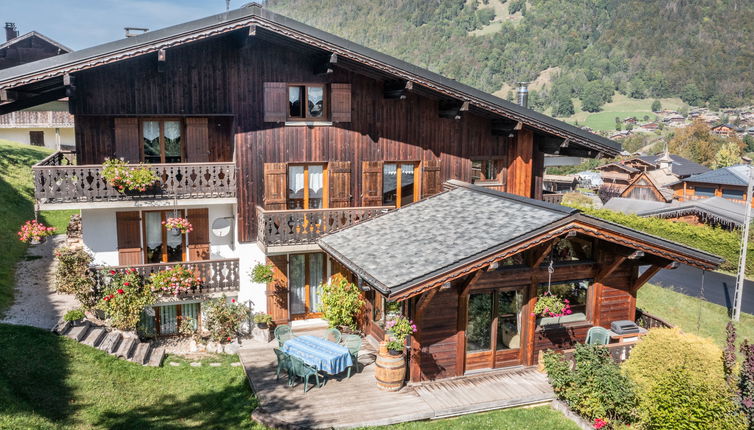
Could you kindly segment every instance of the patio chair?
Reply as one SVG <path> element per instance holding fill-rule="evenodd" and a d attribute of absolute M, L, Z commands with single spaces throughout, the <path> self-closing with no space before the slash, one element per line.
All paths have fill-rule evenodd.
<path fill-rule="evenodd" d="M 288 380 L 289 386 L 292 386 L 298 376 L 304 380 L 304 392 L 306 393 L 308 390 L 309 377 L 315 376 L 316 384 L 317 388 L 321 386 L 320 380 L 320 376 L 317 370 L 309 366 L 300 359 L 294 356 L 290 356 L 289 378 Z"/>
<path fill-rule="evenodd" d="M 348 349 L 352 359 L 352 366 L 348 367 L 347 377 L 350 378 L 351 376 L 351 371 L 355 366 L 357 373 L 359 369 L 358 366 L 358 355 L 362 345 L 362 338 L 357 335 L 349 335 L 344 337 L 343 343 Z"/>
<path fill-rule="evenodd" d="M 605 345 L 609 343 L 610 339 L 610 335 L 607 329 L 599 326 L 594 326 L 589 329 L 587 335 L 585 343 L 591 345 Z"/>
<path fill-rule="evenodd" d="M 323 339 L 336 343 L 340 343 L 341 337 L 341 332 L 338 330 L 334 328 L 328 328 L 325 332 L 323 336 Z"/>
<path fill-rule="evenodd" d="M 274 335 L 278 343 L 278 347 L 282 347 L 285 342 L 295 336 L 290 326 L 284 324 L 276 327 L 274 331 Z"/>
<path fill-rule="evenodd" d="M 278 382 L 281 370 L 285 370 L 288 375 L 290 372 L 290 356 L 278 348 L 273 348 L 277 358 L 276 379 Z"/>

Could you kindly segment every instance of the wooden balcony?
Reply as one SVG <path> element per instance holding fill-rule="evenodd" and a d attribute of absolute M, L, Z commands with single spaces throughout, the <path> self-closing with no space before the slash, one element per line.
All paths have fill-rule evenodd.
<path fill-rule="evenodd" d="M 148 200 L 156 200 L 226 198 L 235 199 L 236 191 L 236 165 L 232 162 L 208 163 L 185 163 L 145 164 L 161 179 L 145 192 L 135 193 L 122 193 L 115 189 L 103 178 L 101 165 L 76 165 L 74 153 L 59 151 L 46 158 L 32 168 L 34 177 L 35 195 L 38 202 L 50 209 L 64 209 L 63 205 L 89 203 L 128 202 Z"/>
<path fill-rule="evenodd" d="M 196 271 L 203 282 L 198 291 L 184 294 L 181 296 L 201 294 L 234 292 L 239 290 L 240 284 L 239 259 L 218 259 L 216 260 L 208 260 L 185 262 L 167 263 L 145 264 L 126 266 L 104 267 L 91 267 L 91 274 L 97 286 L 102 289 L 106 284 L 109 269 L 122 273 L 128 268 L 133 268 L 147 280 L 151 274 L 180 264 L 187 269 Z"/>
<path fill-rule="evenodd" d="M 257 206 L 258 226 L 258 241 L 265 250 L 269 247 L 299 245 L 308 245 L 315 244 L 317 239 L 326 233 L 330 233 L 376 217 L 385 213 L 394 208 L 385 206 L 386 207 L 363 207 L 305 210 L 266 210 Z"/>

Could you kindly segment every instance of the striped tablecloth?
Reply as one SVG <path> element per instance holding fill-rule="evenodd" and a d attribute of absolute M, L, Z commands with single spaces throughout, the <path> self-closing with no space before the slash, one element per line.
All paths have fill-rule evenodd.
<path fill-rule="evenodd" d="M 330 341 L 317 337 L 308 335 L 304 335 L 290 339 L 284 343 L 282 349 L 285 353 L 298 358 L 318 370 L 334 375 L 339 373 L 345 370 L 353 364 L 348 348 Z"/>

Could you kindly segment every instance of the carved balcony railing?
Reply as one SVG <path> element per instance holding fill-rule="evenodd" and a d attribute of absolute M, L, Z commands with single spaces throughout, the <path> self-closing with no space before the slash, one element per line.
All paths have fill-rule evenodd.
<path fill-rule="evenodd" d="M 635 318 L 636 324 L 642 327 L 647 329 L 656 328 L 673 328 L 674 326 L 670 323 L 666 321 L 661 318 L 645 312 L 643 310 L 636 308 Z"/>
<path fill-rule="evenodd" d="M 182 163 L 146 164 L 160 179 L 145 192 L 131 193 L 121 193 L 112 186 L 102 177 L 102 165 L 76 165 L 69 153 L 57 152 L 43 160 L 32 168 L 34 179 L 36 200 L 41 203 L 78 203 L 152 199 L 233 198 L 236 194 L 236 168 L 233 162 L 205 163 Z"/>
<path fill-rule="evenodd" d="M 258 241 L 266 247 L 271 246 L 278 246 L 312 244 L 321 236 L 356 224 L 376 217 L 388 212 L 394 207 L 366 207 L 302 210 L 266 210 L 257 206 L 258 224 Z"/>
<path fill-rule="evenodd" d="M 109 270 L 123 273 L 127 268 L 133 268 L 147 280 L 150 274 L 179 265 L 189 270 L 195 271 L 202 281 L 199 291 L 192 292 L 195 294 L 237 291 L 240 287 L 239 259 L 218 259 L 212 260 L 148 264 L 144 264 L 128 266 L 102 267 L 91 267 L 90 272 L 97 287 L 101 289 L 106 286 Z M 190 295 L 193 293 L 186 293 L 183 295 Z"/>
<path fill-rule="evenodd" d="M 561 204 L 564 196 L 564 194 L 558 193 L 555 193 L 551 194 L 543 194 L 542 196 L 542 200 L 549 203 L 556 204 Z"/>

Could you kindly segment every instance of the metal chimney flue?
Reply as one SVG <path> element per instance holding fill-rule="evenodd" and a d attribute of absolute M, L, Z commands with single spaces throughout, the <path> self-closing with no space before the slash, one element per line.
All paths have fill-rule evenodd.
<path fill-rule="evenodd" d="M 518 82 L 517 99 L 519 105 L 528 108 L 528 98 L 529 94 L 528 89 L 528 82 Z"/>
<path fill-rule="evenodd" d="M 6 22 L 5 25 L 6 41 L 9 41 L 18 37 L 18 31 L 16 27 L 15 23 L 10 22 Z"/>

